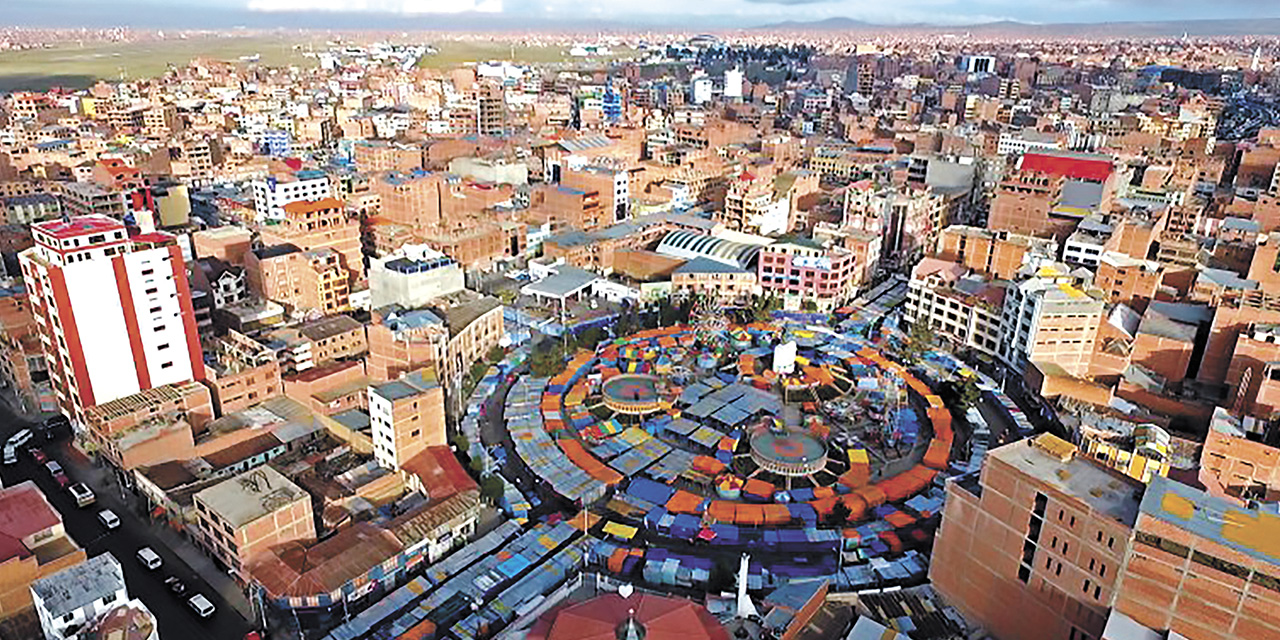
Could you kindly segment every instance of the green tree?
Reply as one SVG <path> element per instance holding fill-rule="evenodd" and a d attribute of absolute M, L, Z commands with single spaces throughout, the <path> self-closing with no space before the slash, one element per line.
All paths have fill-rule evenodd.
<path fill-rule="evenodd" d="M 478 474 L 482 472 L 483 468 L 483 461 L 478 457 L 477 457 L 470 460 L 469 465 L 468 465 L 471 471 Z"/>
<path fill-rule="evenodd" d="M 505 357 L 506 351 L 500 346 L 496 345 L 490 349 L 488 353 L 488 361 L 491 363 L 498 363 Z"/>
<path fill-rule="evenodd" d="M 482 497 L 493 504 L 497 504 L 501 499 L 504 493 L 504 485 L 500 477 L 494 474 L 491 474 L 484 477 L 481 482 L 480 488 Z"/>
<path fill-rule="evenodd" d="M 499 292 L 497 297 L 501 303 L 508 306 L 514 304 L 518 297 L 518 293 L 513 289 L 504 289 Z"/>
<path fill-rule="evenodd" d="M 803 300 L 801 307 L 804 312 L 811 313 L 816 312 L 818 308 L 817 304 L 814 300 L 808 299 Z"/>
<path fill-rule="evenodd" d="M 976 376 L 963 376 L 961 380 L 957 385 L 957 391 L 958 401 L 960 408 L 966 410 L 976 405 L 981 398 L 981 391 L 977 383 Z"/>
<path fill-rule="evenodd" d="M 469 450 L 469 443 L 465 436 L 461 433 L 457 433 L 452 439 L 452 443 L 456 450 L 460 453 L 466 454 Z"/>
<path fill-rule="evenodd" d="M 924 353 L 932 349 L 934 342 L 934 336 L 931 328 L 924 321 L 917 321 L 911 325 L 903 351 L 907 360 L 913 363 L 918 362 Z"/>

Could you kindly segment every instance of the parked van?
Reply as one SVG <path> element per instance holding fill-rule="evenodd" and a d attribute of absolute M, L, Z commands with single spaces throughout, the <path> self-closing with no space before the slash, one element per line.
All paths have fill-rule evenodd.
<path fill-rule="evenodd" d="M 75 498 L 78 507 L 83 508 L 94 504 L 96 498 L 91 490 L 83 483 L 78 483 L 71 485 L 68 489 L 69 493 Z"/>

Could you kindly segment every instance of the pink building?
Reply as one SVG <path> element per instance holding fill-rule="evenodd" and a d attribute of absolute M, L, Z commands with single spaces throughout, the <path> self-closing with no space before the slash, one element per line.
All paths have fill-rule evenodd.
<path fill-rule="evenodd" d="M 759 285 L 764 296 L 772 295 L 783 299 L 787 308 L 799 308 L 804 300 L 813 301 L 820 310 L 829 310 L 854 297 L 863 272 L 858 263 L 856 253 L 840 247 L 827 248 L 811 241 L 801 239 L 778 242 L 764 247 L 759 254 L 757 270 Z"/>

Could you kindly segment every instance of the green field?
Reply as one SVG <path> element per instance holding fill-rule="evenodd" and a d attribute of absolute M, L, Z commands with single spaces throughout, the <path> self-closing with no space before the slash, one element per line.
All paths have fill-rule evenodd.
<path fill-rule="evenodd" d="M 46 49 L 0 53 L 0 92 L 24 89 L 42 90 L 54 86 L 82 89 L 101 79 L 137 79 L 161 75 L 170 63 L 185 66 L 192 58 L 203 57 L 234 61 L 242 56 L 261 54 L 261 64 L 274 66 L 315 65 L 315 60 L 304 56 L 293 47 L 305 40 L 258 37 L 233 37 L 122 43 L 96 43 L 79 46 L 73 43 Z"/>
<path fill-rule="evenodd" d="M 439 53 L 422 57 L 419 64 L 422 68 L 443 69 L 456 67 L 468 62 L 503 61 L 532 64 L 569 63 L 578 66 L 600 66 L 605 62 L 629 57 L 636 52 L 626 49 L 615 49 L 610 56 L 577 57 L 569 56 L 569 46 L 549 46 L 507 43 L 498 41 L 471 41 L 452 40 L 434 43 Z"/>
<path fill-rule="evenodd" d="M 301 36 L 275 38 L 256 36 L 245 37 L 206 38 L 125 43 L 62 44 L 52 48 L 0 53 L 0 93 L 17 90 L 43 90 L 56 86 L 75 89 L 87 87 L 99 80 L 138 79 L 158 76 L 164 72 L 169 64 L 184 66 L 194 58 L 203 57 L 234 61 L 243 56 L 261 55 L 260 63 L 269 66 L 315 66 L 317 60 L 305 56 L 297 47 L 311 45 L 318 51 L 324 48 L 323 38 L 317 36 L 311 40 Z M 534 64 L 568 63 L 576 67 L 600 67 L 606 62 L 631 56 L 635 51 L 619 49 L 609 56 L 582 58 L 569 56 L 569 46 L 548 46 L 508 43 L 497 41 L 445 40 L 435 44 L 440 53 L 423 57 L 420 67 L 436 69 L 456 67 L 468 62 L 500 60 Z"/>

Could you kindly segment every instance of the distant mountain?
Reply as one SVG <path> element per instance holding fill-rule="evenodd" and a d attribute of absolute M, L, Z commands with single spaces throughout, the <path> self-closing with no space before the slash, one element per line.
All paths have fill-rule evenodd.
<path fill-rule="evenodd" d="M 1191 36 L 1199 37 L 1256 35 L 1261 36 L 1280 35 L 1280 18 L 1246 19 L 1221 19 L 1121 22 L 1034 24 L 1009 20 L 968 25 L 930 25 L 926 24 L 878 25 L 847 18 L 832 18 L 811 22 L 791 21 L 761 26 L 754 28 L 760 30 L 797 31 L 850 31 L 903 32 L 964 33 L 977 36 L 1075 37 L 1145 37 L 1149 38 Z"/>
<path fill-rule="evenodd" d="M 781 30 L 794 29 L 803 30 L 807 29 L 818 30 L 854 30 L 876 26 L 867 22 L 845 17 L 834 17 L 818 21 L 806 22 L 789 21 L 755 28 L 762 29 L 776 29 Z"/>

